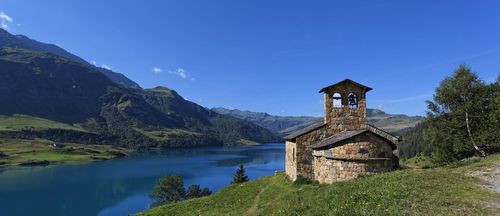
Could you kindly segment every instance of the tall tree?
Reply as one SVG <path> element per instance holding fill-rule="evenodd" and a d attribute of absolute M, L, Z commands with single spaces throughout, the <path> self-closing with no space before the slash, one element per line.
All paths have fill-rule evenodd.
<path fill-rule="evenodd" d="M 443 163 L 471 156 L 475 154 L 482 156 L 486 156 L 486 150 L 490 149 L 498 144 L 499 131 L 498 121 L 498 117 L 492 119 L 492 114 L 496 108 L 496 98 L 498 95 L 498 84 L 494 83 L 489 86 L 479 79 L 477 75 L 464 65 L 460 65 L 455 71 L 452 76 L 444 79 L 436 90 L 432 101 L 427 101 L 429 110 L 428 113 L 429 126 L 424 132 L 434 148 L 433 155 L 434 161 Z"/>
<path fill-rule="evenodd" d="M 243 165 L 244 164 L 240 164 L 238 169 L 235 174 L 231 183 L 231 184 L 240 183 L 246 182 L 249 181 L 248 175 L 247 177 L 245 174 L 245 169 Z"/>

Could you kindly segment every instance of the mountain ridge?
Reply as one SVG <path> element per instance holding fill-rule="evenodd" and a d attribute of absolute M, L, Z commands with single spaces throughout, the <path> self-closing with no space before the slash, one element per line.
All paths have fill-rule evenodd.
<path fill-rule="evenodd" d="M 124 75 L 120 73 L 114 72 L 108 69 L 96 66 L 86 61 L 82 58 L 69 52 L 62 48 L 54 44 L 50 44 L 41 42 L 30 38 L 24 35 L 13 35 L 4 29 L 0 28 L 0 46 L 3 46 L 15 48 L 21 48 L 29 50 L 51 53 L 52 54 L 61 56 L 86 65 L 89 67 L 94 67 L 103 74 L 107 77 L 114 82 L 130 88 L 141 88 L 138 84 L 128 78 Z"/>
<path fill-rule="evenodd" d="M 43 138 L 60 142 L 93 143 L 117 145 L 135 148 L 203 146 L 210 145 L 227 145 L 255 143 L 278 142 L 282 139 L 266 129 L 249 122 L 214 112 L 192 102 L 186 100 L 175 91 L 165 87 L 159 87 L 151 89 L 131 88 L 114 82 L 97 68 L 86 63 L 67 58 L 60 55 L 8 45 L 4 43 L 0 48 L 0 100 L 2 104 L 0 108 L 0 130 L 0 138 Z M 30 125 L 30 122 L 37 122 L 37 126 Z"/>
<path fill-rule="evenodd" d="M 211 109 L 214 111 L 223 114 L 229 115 L 252 122 L 263 127 L 268 129 L 276 134 L 280 136 L 285 136 L 317 122 L 323 121 L 323 117 L 303 116 L 283 116 L 273 115 L 263 112 L 244 111 L 236 109 L 229 109 L 218 107 Z M 418 124 L 424 118 L 417 116 L 409 116 L 402 114 L 388 114 L 381 110 L 375 109 L 367 109 L 368 123 L 385 130 L 392 132 L 396 132 L 408 128 L 410 128 Z"/>

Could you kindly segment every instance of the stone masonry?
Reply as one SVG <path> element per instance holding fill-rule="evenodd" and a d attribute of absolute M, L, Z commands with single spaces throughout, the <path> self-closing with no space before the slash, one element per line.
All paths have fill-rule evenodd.
<path fill-rule="evenodd" d="M 348 79 L 324 88 L 320 92 L 324 93 L 325 113 L 324 122 L 313 125 L 286 137 L 286 158 L 285 171 L 290 180 L 294 181 L 300 176 L 324 183 L 331 183 L 353 179 L 359 176 L 389 171 L 396 167 L 397 159 L 397 144 L 399 139 L 382 130 L 367 124 L 366 113 L 366 93 L 370 88 Z"/>

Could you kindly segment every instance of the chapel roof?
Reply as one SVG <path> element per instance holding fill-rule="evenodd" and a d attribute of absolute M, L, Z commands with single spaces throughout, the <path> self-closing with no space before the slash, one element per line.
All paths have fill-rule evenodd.
<path fill-rule="evenodd" d="M 368 91 L 372 90 L 372 88 L 356 82 L 350 79 L 346 79 L 344 80 L 329 86 L 323 88 L 318 92 L 325 92 L 327 89 L 332 88 L 337 86 L 341 86 L 347 84 L 352 84 L 359 87 L 364 89 L 364 93 L 368 92 Z"/>
<path fill-rule="evenodd" d="M 333 135 L 317 142 L 311 145 L 311 148 L 316 149 L 317 149 L 333 145 L 340 142 L 348 139 L 365 133 L 369 133 L 374 134 L 381 138 L 385 140 L 390 144 L 393 149 L 396 149 L 397 147 L 392 140 L 391 140 L 384 136 L 382 136 L 370 130 L 366 129 L 361 129 L 363 130 L 358 130 L 344 131 Z"/>
<path fill-rule="evenodd" d="M 327 124 L 322 121 L 313 124 L 307 127 L 293 133 L 289 135 L 284 137 L 285 140 L 291 140 L 297 137 L 305 134 L 315 130 L 326 125 Z"/>

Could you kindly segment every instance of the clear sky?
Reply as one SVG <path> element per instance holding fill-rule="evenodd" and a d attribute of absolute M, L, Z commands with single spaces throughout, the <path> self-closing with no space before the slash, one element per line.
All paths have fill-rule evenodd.
<path fill-rule="evenodd" d="M 56 44 L 81 57 L 100 66 L 104 65 L 124 74 L 145 88 L 166 86 L 174 89 L 186 98 L 207 107 L 223 107 L 265 112 L 281 115 L 323 115 L 322 95 L 317 90 L 346 78 L 350 78 L 373 88 L 368 94 L 368 107 L 380 108 L 386 112 L 424 115 L 426 107 L 424 100 L 431 98 L 434 90 L 442 79 L 450 74 L 461 63 L 467 64 L 485 80 L 491 83 L 500 73 L 500 1 L 487 0 L 369 1 L 328 1 L 206 0 L 153 1 L 97 0 L 0 0 L 0 20 L 3 27 L 16 34 L 23 34 L 40 41 Z"/>

